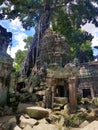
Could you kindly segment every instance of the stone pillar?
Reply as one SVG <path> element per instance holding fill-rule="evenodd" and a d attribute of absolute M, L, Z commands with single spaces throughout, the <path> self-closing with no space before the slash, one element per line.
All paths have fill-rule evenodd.
<path fill-rule="evenodd" d="M 45 97 L 45 108 L 52 108 L 52 93 L 51 88 L 49 88 L 46 90 Z"/>
<path fill-rule="evenodd" d="M 52 108 L 52 96 L 51 83 L 51 78 L 48 77 L 46 80 L 47 82 L 47 88 L 45 92 L 45 108 Z"/>
<path fill-rule="evenodd" d="M 93 86 L 91 86 L 90 90 L 91 92 L 91 96 L 93 100 L 94 97 L 94 91 Z"/>
<path fill-rule="evenodd" d="M 76 111 L 77 103 L 77 96 L 76 83 L 76 77 L 73 77 L 69 78 L 69 101 L 72 114 L 73 113 Z"/>

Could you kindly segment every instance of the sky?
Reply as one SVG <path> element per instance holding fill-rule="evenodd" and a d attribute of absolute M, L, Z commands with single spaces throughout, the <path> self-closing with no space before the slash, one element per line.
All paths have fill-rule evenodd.
<path fill-rule="evenodd" d="M 13 36 L 12 37 L 12 45 L 11 52 L 8 48 L 8 54 L 10 54 L 13 59 L 15 56 L 15 54 L 19 49 L 24 50 L 25 42 L 23 40 L 29 36 L 33 36 L 34 34 L 34 30 L 32 27 L 31 29 L 27 31 L 23 28 L 21 23 L 17 17 L 16 19 L 11 21 L 7 20 L 0 20 L 0 25 L 1 25 L 5 28 L 6 28 L 8 32 L 12 32 Z M 94 37 L 92 41 L 93 55 L 94 53 L 94 55 L 98 55 L 98 49 L 94 49 L 93 47 L 96 46 L 98 46 L 98 28 L 97 28 L 92 24 L 88 23 L 82 27 L 82 29 L 92 34 Z"/>
<path fill-rule="evenodd" d="M 25 42 L 23 40 L 29 36 L 33 36 L 34 34 L 34 30 L 32 27 L 31 29 L 27 31 L 23 28 L 21 23 L 17 17 L 16 19 L 11 21 L 7 20 L 0 20 L 0 25 L 1 25 L 5 28 L 6 28 L 8 32 L 12 32 L 12 44 L 11 51 L 8 47 L 7 53 L 8 51 L 8 55 L 9 53 L 13 59 L 15 56 L 15 52 L 16 54 L 17 50 L 22 49 L 20 50 L 24 50 Z"/>
<path fill-rule="evenodd" d="M 98 49 L 95 49 L 94 46 L 98 46 L 98 27 L 95 27 L 95 25 L 90 23 L 85 24 L 82 28 L 84 30 L 92 34 L 94 37 L 92 40 L 92 46 L 91 44 L 93 51 L 93 55 L 98 55 Z"/>

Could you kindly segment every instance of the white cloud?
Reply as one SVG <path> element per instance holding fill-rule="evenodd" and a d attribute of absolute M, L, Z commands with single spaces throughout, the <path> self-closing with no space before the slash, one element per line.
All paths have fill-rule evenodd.
<path fill-rule="evenodd" d="M 92 34 L 93 35 L 97 34 L 95 33 L 98 32 L 98 28 L 94 26 L 96 25 L 89 23 L 85 24 L 83 27 L 82 25 L 82 29 Z"/>
<path fill-rule="evenodd" d="M 25 42 L 22 40 L 24 39 L 28 36 L 24 33 L 18 32 L 13 36 L 13 38 L 16 42 L 16 46 L 12 46 L 11 51 L 10 51 L 8 47 L 8 52 L 7 50 L 8 54 L 10 54 L 13 59 L 15 57 L 15 53 L 17 52 L 17 50 L 21 49 L 19 50 L 24 50 Z"/>
<path fill-rule="evenodd" d="M 10 23 L 9 21 L 9 26 L 8 31 L 11 31 L 13 33 L 12 42 L 12 47 L 10 52 L 9 47 L 7 52 L 9 53 L 7 54 L 10 54 L 13 59 L 15 56 L 15 52 L 16 54 L 17 50 L 22 49 L 20 50 L 24 50 L 25 42 L 23 41 L 26 37 L 27 39 L 27 36 L 25 32 L 25 29 L 23 29 L 22 25 L 18 18 L 16 18 L 16 19 L 11 21 Z"/>
<path fill-rule="evenodd" d="M 11 52 L 8 47 L 7 53 L 8 51 L 8 55 L 9 53 L 13 59 L 15 56 L 15 52 L 16 54 L 17 50 L 22 49 L 20 50 L 24 50 L 25 42 L 23 41 L 26 37 L 27 39 L 27 36 L 30 36 L 34 34 L 34 28 L 31 28 L 30 31 L 26 31 L 22 26 L 22 24 L 17 17 L 15 20 L 10 20 L 12 21 L 6 20 L 0 20 L 0 24 L 5 28 L 6 28 L 8 32 L 12 32 L 13 36 L 12 34 L 12 45 Z"/>
<path fill-rule="evenodd" d="M 92 34 L 94 37 L 92 41 L 92 47 L 96 46 L 97 45 L 98 47 L 98 30 L 97 26 L 96 28 L 94 24 L 89 23 L 85 24 L 83 27 L 82 25 L 82 30 L 84 30 Z"/>
<path fill-rule="evenodd" d="M 23 29 L 22 24 L 17 17 L 15 20 L 10 20 L 12 21 L 8 24 L 10 25 L 9 28 L 10 30 L 14 30 L 15 31 L 16 30 L 25 31 L 25 29 Z"/>
<path fill-rule="evenodd" d="M 98 37 L 96 36 L 95 36 L 92 41 L 92 47 L 97 46 L 98 46 Z"/>

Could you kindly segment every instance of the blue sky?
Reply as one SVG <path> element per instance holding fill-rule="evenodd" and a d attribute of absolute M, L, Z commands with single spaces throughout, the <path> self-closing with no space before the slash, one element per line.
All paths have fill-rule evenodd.
<path fill-rule="evenodd" d="M 11 56 L 13 59 L 15 57 L 15 53 L 16 53 L 18 49 L 24 50 L 25 43 L 24 43 L 23 39 L 27 38 L 27 36 L 33 36 L 34 34 L 34 30 L 32 27 L 31 29 L 27 31 L 23 28 L 21 23 L 17 17 L 16 19 L 11 21 L 7 20 L 0 20 L 0 25 L 2 25 L 5 29 L 6 27 L 7 31 L 12 32 L 13 36 L 12 37 L 12 47 L 10 52 L 8 48 L 8 52 Z"/>
<path fill-rule="evenodd" d="M 8 52 L 11 56 L 13 58 L 15 57 L 15 53 L 16 53 L 18 49 L 24 50 L 25 42 L 24 44 L 23 39 L 27 38 L 27 36 L 33 36 L 34 34 L 34 30 L 32 27 L 31 30 L 26 31 L 22 26 L 22 25 L 18 18 L 15 18 L 17 19 L 11 21 L 7 20 L 6 21 L 2 20 L 0 20 L 0 25 L 1 25 L 7 29 L 8 31 L 13 33 L 12 42 L 12 44 L 11 53 L 8 48 Z M 82 29 L 87 31 L 93 35 L 94 37 L 94 39 L 92 41 L 92 47 L 94 46 L 98 46 L 98 28 L 97 28 L 93 25 L 89 23 L 87 24 L 86 25 L 82 27 Z M 94 51 L 93 50 L 94 55 L 98 55 L 98 51 L 97 49 L 93 49 Z"/>

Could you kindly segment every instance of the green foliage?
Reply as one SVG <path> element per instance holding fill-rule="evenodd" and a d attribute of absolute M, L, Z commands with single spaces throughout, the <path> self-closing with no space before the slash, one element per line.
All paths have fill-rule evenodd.
<path fill-rule="evenodd" d="M 97 97 L 92 100 L 92 101 L 94 105 L 98 107 L 98 98 Z"/>
<path fill-rule="evenodd" d="M 43 1 L 39 0 L 35 1 L 37 0 L 24 0 L 26 1 L 22 0 L 9 0 L 11 1 L 7 0 L 7 1 L 5 0 L 4 1 L 6 5 L 6 6 L 2 8 L 3 12 L 2 11 L 2 15 L 6 15 L 7 17 L 5 18 L 10 19 L 16 19 L 14 18 L 19 17 L 20 21 L 23 23 L 23 27 L 27 29 L 30 29 L 30 27 L 35 26 L 37 24 L 40 17 L 41 13 L 43 9 L 42 7 L 43 3 Z M 13 8 L 10 7 L 13 6 Z"/>
<path fill-rule="evenodd" d="M 88 40 L 85 41 L 85 42 L 80 45 L 82 46 L 80 46 L 78 51 L 77 51 L 76 55 L 79 60 L 80 63 L 86 62 L 94 60 L 93 52 L 92 51 L 91 46 L 91 42 Z"/>
<path fill-rule="evenodd" d="M 78 114 L 74 114 L 71 116 L 64 116 L 64 123 L 67 127 L 71 126 L 69 127 L 78 127 L 81 123 L 87 119 L 86 116 L 86 114 L 85 113 L 82 113 Z"/>
<path fill-rule="evenodd" d="M 18 70 L 19 72 L 20 67 L 21 68 L 23 61 L 24 60 L 27 53 L 27 50 L 21 51 L 22 50 L 18 50 L 15 55 L 15 60 L 14 58 L 15 65 L 14 66 L 17 72 Z"/>
<path fill-rule="evenodd" d="M 33 36 L 29 36 L 29 37 L 26 38 L 28 39 L 24 39 L 25 44 L 26 43 L 24 48 L 27 49 L 22 51 L 23 50 L 19 50 L 16 52 L 14 62 L 15 62 L 14 69 L 15 67 L 16 71 L 19 71 L 22 66 L 22 64 L 27 54 L 27 50 L 29 49 L 31 43 L 32 37 Z"/>
<path fill-rule="evenodd" d="M 65 36 L 69 38 L 70 36 L 70 31 L 71 33 L 73 29 L 71 23 L 70 19 L 68 15 L 64 10 L 65 9 L 59 9 L 55 12 L 54 13 L 52 19 L 52 24 L 53 30 L 57 31 L 58 32 L 63 35 L 67 35 Z"/>
<path fill-rule="evenodd" d="M 6 19 L 15 19 L 17 16 L 20 20 L 24 28 L 29 29 L 32 27 L 36 27 L 43 13 L 44 12 L 48 10 L 48 11 L 52 12 L 52 18 L 49 22 L 51 21 L 53 27 L 53 31 L 54 30 L 65 36 L 67 38 L 71 48 L 70 50 L 71 52 L 72 59 L 77 56 L 78 57 L 81 63 L 82 62 L 86 62 L 93 59 L 92 51 L 91 48 L 87 50 L 83 49 L 84 48 L 86 48 L 86 41 L 90 41 L 92 40 L 92 36 L 80 30 L 81 25 L 83 25 L 88 22 L 95 24 L 95 26 L 98 26 L 97 16 L 98 14 L 98 7 L 94 6 L 94 4 L 97 4 L 98 6 L 98 1 L 96 0 L 76 0 L 74 3 L 74 0 L 54 0 L 56 1 L 48 0 L 20 0 L 5 0 L 3 1 L 1 0 L 0 3 L 5 2 L 5 5 L 7 6 L 1 7 L 2 12 L 1 10 L 0 15 L 0 19 L 3 19 L 6 14 Z M 80 59 L 84 57 L 84 56 L 87 56 L 88 57 L 83 61 L 80 60 Z M 41 23 L 43 24 L 48 24 L 46 23 Z M 78 56 L 78 54 L 79 50 L 80 52 Z M 44 27 L 47 26 L 45 25 L 44 25 Z M 43 31 L 44 29 L 44 28 L 42 29 Z M 83 44 L 83 46 L 80 45 Z M 89 56 L 86 55 L 91 55 Z M 13 5 L 13 9 L 12 7 Z"/>
<path fill-rule="evenodd" d="M 95 24 L 95 26 L 98 26 L 98 22 L 96 20 L 97 15 L 98 11 L 98 8 L 93 5 L 92 2 L 96 3 L 95 2 L 94 0 L 89 0 L 91 1 L 87 0 L 83 1 L 84 0 L 76 0 L 77 4 L 70 4 L 70 9 L 71 11 L 70 16 L 73 26 L 74 24 L 76 28 L 79 28 L 81 24 L 83 25 L 88 22 L 91 22 Z M 90 13 L 91 12 L 93 13 Z"/>
<path fill-rule="evenodd" d="M 72 21 L 69 16 L 64 10 L 65 9 L 61 9 L 60 11 L 60 9 L 55 13 L 54 14 L 52 20 L 52 26 L 53 30 L 58 32 L 59 33 L 63 35 L 67 38 L 68 42 L 70 45 L 70 49 L 72 60 L 75 57 L 79 58 L 80 63 L 81 62 L 85 62 L 83 61 L 87 62 L 91 60 L 93 60 L 93 54 L 91 46 L 91 42 L 90 42 L 92 39 L 93 38 L 91 34 L 87 34 L 89 33 L 82 31 L 79 27 L 78 30 L 75 26 L 75 25 L 72 24 Z M 81 60 L 82 54 L 84 58 L 85 57 L 86 57 L 84 61 Z M 82 53 L 79 53 L 80 52 Z"/>
<path fill-rule="evenodd" d="M 28 36 L 26 40 L 25 38 L 24 41 L 26 44 L 24 48 L 27 49 L 29 49 L 32 39 L 32 36 Z"/>
<path fill-rule="evenodd" d="M 56 11 L 63 7 L 64 7 L 70 19 L 72 26 L 75 26 L 75 28 L 79 28 L 81 24 L 85 24 L 88 21 L 94 23 L 97 27 L 98 25 L 97 16 L 98 12 L 98 8 L 93 5 L 93 3 L 94 3 L 98 4 L 98 1 L 96 0 L 76 0 L 76 2 L 72 2 L 75 0 L 54 0 L 56 1 L 48 0 L 20 0 L 22 1 L 18 0 L 0 0 L 0 4 L 2 4 L 4 2 L 6 6 L 0 9 L 4 10 L 0 13 L 1 19 L 5 17 L 2 16 L 6 15 L 6 18 L 9 19 L 13 19 L 17 17 L 19 17 L 22 22 L 24 27 L 27 29 L 28 29 L 33 26 L 36 26 L 40 18 L 40 17 L 45 10 L 45 6 L 50 7 L 50 9 L 54 12 L 58 12 Z M 10 7 L 13 6 L 13 8 Z"/>

